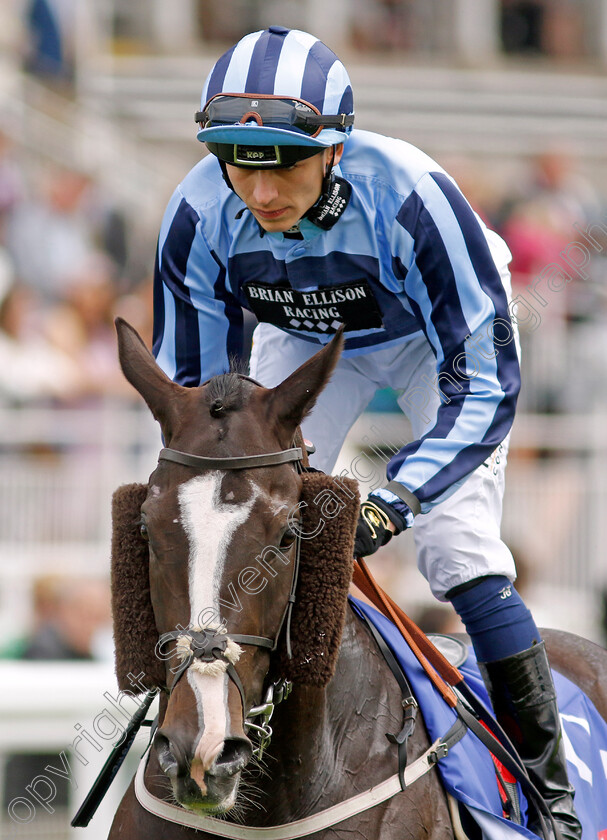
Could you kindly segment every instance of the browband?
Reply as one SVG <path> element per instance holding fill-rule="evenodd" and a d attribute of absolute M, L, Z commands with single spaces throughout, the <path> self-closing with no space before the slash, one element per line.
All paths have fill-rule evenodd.
<path fill-rule="evenodd" d="M 245 469 L 276 465 L 303 460 L 303 453 L 301 447 L 297 447 L 277 452 L 254 455 L 231 457 L 210 457 L 194 455 L 169 448 L 163 448 L 159 454 L 159 460 L 167 460 L 198 469 Z"/>

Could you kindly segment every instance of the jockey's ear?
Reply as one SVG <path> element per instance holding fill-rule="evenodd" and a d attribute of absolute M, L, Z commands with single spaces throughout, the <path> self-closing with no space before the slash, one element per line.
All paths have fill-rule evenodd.
<path fill-rule="evenodd" d="M 297 428 L 313 407 L 318 396 L 329 381 L 332 373 L 340 358 L 344 343 L 343 334 L 345 328 L 343 324 L 329 343 L 302 365 L 284 381 L 269 392 L 268 405 L 268 412 L 270 419 L 276 422 L 279 437 L 282 430 L 286 431 L 289 441 Z"/>
<path fill-rule="evenodd" d="M 115 321 L 118 338 L 119 361 L 125 377 L 146 402 L 155 418 L 159 423 L 166 439 L 170 438 L 172 408 L 176 395 L 184 390 L 181 386 L 173 382 L 161 369 L 138 333 L 128 322 L 118 316 Z"/>

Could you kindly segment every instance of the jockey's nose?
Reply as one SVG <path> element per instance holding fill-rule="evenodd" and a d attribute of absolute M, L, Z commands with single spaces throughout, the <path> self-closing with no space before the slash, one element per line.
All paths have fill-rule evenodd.
<path fill-rule="evenodd" d="M 271 171 L 261 170 L 257 170 L 252 174 L 254 179 L 253 197 L 253 204 L 261 208 L 271 204 L 278 196 L 278 191 L 275 174 Z"/>

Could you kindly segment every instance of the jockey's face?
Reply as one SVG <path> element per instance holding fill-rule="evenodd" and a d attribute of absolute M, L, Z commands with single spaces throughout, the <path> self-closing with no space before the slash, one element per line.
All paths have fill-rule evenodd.
<path fill-rule="evenodd" d="M 257 169 L 227 165 L 228 174 L 235 192 L 245 203 L 263 229 L 269 232 L 283 232 L 292 228 L 314 204 L 320 196 L 325 171 L 331 159 L 332 149 L 328 148 L 313 156 L 305 159 L 288 168 L 273 169 Z M 334 163 L 338 163 L 344 146 L 336 146 L 335 151 Z"/>

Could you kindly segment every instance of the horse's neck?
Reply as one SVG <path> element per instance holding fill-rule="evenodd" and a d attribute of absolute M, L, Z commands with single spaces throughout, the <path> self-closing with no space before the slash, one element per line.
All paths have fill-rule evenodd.
<path fill-rule="evenodd" d="M 340 653 L 334 678 L 326 689 L 296 686 L 287 701 L 277 709 L 274 721 L 274 733 L 267 763 L 268 777 L 260 777 L 253 785 L 258 791 L 250 797 L 258 801 L 264 810 L 248 809 L 246 817 L 249 824 L 275 824 L 300 818 L 363 790 L 388 777 L 395 769 L 394 749 L 386 740 L 386 733 L 398 731 L 402 725 L 402 709 L 398 688 L 369 634 L 348 608 Z"/>

